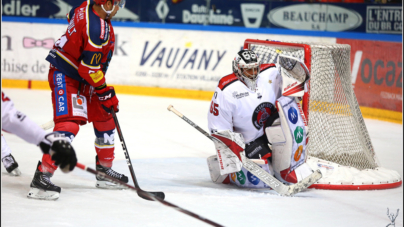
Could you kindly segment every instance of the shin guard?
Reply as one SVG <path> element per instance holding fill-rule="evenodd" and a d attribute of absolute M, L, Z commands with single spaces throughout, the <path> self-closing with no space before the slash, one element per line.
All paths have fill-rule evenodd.
<path fill-rule="evenodd" d="M 112 163 L 114 159 L 114 144 L 115 128 L 115 124 L 112 118 L 106 122 L 93 122 L 95 135 L 96 136 L 95 143 L 95 148 L 98 158 L 97 165 L 101 165 L 108 168 L 112 167 Z"/>

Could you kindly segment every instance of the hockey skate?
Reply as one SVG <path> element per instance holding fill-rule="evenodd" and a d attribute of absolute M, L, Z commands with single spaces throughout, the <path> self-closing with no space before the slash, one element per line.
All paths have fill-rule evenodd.
<path fill-rule="evenodd" d="M 105 167 L 97 163 L 99 163 L 98 160 L 98 156 L 96 156 L 96 166 L 96 170 L 116 179 L 121 181 L 125 183 L 128 183 L 128 177 L 113 170 L 111 168 Z M 124 189 L 127 188 L 123 186 L 118 184 L 107 181 L 106 179 L 101 176 L 97 175 L 96 178 L 97 179 L 96 186 L 97 188 L 110 189 Z"/>
<path fill-rule="evenodd" d="M 13 156 L 10 154 L 6 156 L 2 159 L 2 160 L 4 167 L 5 167 L 7 172 L 12 176 L 19 176 L 21 175 L 21 171 L 18 168 L 18 164 L 15 160 Z"/>
<path fill-rule="evenodd" d="M 44 173 L 39 170 L 39 165 L 40 167 L 41 163 L 39 160 L 35 173 L 35 174 L 30 186 L 31 187 L 29 192 L 27 196 L 29 198 L 45 200 L 57 200 L 59 197 L 61 190 L 61 188 L 55 185 L 50 181 L 50 176 L 51 178 L 52 174 L 46 172 Z"/>

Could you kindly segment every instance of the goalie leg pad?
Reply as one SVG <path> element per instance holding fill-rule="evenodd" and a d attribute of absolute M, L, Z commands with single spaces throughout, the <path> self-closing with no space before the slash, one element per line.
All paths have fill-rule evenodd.
<path fill-rule="evenodd" d="M 278 122 L 266 128 L 266 132 L 269 141 L 272 145 L 272 153 L 273 151 L 272 159 L 275 176 L 282 181 L 288 183 L 296 183 L 312 173 L 312 170 L 307 165 L 301 166 L 305 163 L 306 155 L 305 151 L 306 149 L 306 129 L 302 118 L 299 113 L 297 104 L 293 98 L 285 97 L 278 98 L 277 104 L 280 120 L 280 126 Z"/>
<path fill-rule="evenodd" d="M 210 174 L 211 180 L 215 183 L 230 184 L 229 175 L 226 175 L 228 174 L 222 175 L 220 173 L 219 162 L 216 155 L 214 155 L 207 158 L 207 162 Z"/>
<path fill-rule="evenodd" d="M 220 131 L 212 134 L 213 141 L 215 145 L 216 149 L 217 157 L 219 162 L 220 174 L 223 175 L 240 171 L 242 167 L 242 163 L 240 153 L 244 151 L 245 146 L 244 141 L 242 134 L 238 133 L 231 132 L 229 129 L 224 131 Z"/>

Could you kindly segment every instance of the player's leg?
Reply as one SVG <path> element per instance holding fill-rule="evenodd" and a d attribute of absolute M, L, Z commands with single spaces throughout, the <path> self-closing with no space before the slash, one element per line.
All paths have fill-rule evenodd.
<path fill-rule="evenodd" d="M 102 172 L 123 182 L 128 183 L 128 177 L 113 170 L 112 168 L 114 157 L 114 148 L 115 125 L 114 120 L 111 118 L 104 122 L 93 122 L 94 130 L 96 138 L 95 139 L 95 149 L 97 154 L 96 157 L 96 170 Z M 117 189 L 124 188 L 119 185 L 109 182 L 104 179 L 97 176 L 96 187 L 102 188 L 113 189 Z"/>
<path fill-rule="evenodd" d="M 55 127 L 54 127 L 53 131 L 63 134 L 72 141 L 79 131 L 79 124 L 85 124 L 87 119 L 86 111 L 87 107 L 86 97 L 82 95 L 79 103 L 77 99 L 78 82 L 68 77 L 56 69 L 51 67 L 49 71 L 48 79 L 50 87 L 52 91 L 51 94 L 53 107 Z M 37 199 L 54 200 L 58 199 L 61 191 L 61 188 L 53 184 L 50 179 L 58 167 L 57 167 L 49 154 L 44 154 L 41 161 L 38 162 L 33 179 L 30 185 L 30 190 L 27 197 Z"/>
<path fill-rule="evenodd" d="M 2 134 L 1 136 L 1 159 L 6 170 L 9 174 L 13 176 L 17 176 L 21 175 L 21 171 L 18 168 L 18 164 L 14 158 L 11 153 L 11 150 L 7 144 Z"/>
<path fill-rule="evenodd" d="M 59 167 L 55 165 L 55 161 L 52 160 L 50 154 L 43 154 L 42 161 L 38 161 L 38 164 L 36 168 L 34 177 L 30 185 L 30 190 L 28 194 L 29 198 L 50 200 L 54 200 L 58 199 L 61 192 L 61 188 L 53 184 L 50 179 L 53 175 L 56 170 Z M 77 134 L 79 130 L 79 126 L 77 123 L 68 121 L 69 122 L 58 122 L 56 123 L 53 131 L 63 134 L 72 141 L 72 140 Z"/>
<path fill-rule="evenodd" d="M 243 168 L 241 162 L 238 166 L 238 152 L 244 151 L 247 157 L 254 158 L 252 161 L 256 162 L 258 165 L 272 175 L 274 174 L 271 166 L 267 159 L 271 155 L 266 137 L 261 137 L 249 143 L 244 145 L 244 140 L 241 134 L 228 131 L 224 131 L 211 134 L 213 136 L 228 146 L 223 146 L 222 143 L 215 143 L 217 154 L 208 158 L 207 161 L 209 168 L 211 178 L 213 182 L 226 184 L 231 183 L 240 187 L 255 188 L 269 188 L 264 183 L 244 168 Z"/>

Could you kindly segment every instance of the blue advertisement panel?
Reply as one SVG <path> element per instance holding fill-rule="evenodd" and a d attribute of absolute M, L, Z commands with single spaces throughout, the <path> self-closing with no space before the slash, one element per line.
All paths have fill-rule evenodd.
<path fill-rule="evenodd" d="M 264 19 L 265 12 L 270 11 L 271 3 L 262 1 L 250 1 L 246 2 L 240 1 L 231 1 L 211 0 L 208 6 L 206 0 L 201 0 L 185 1 L 174 3 L 171 1 L 149 0 L 151 1 L 142 1 L 141 6 L 143 12 L 141 15 L 142 20 L 154 22 L 160 22 L 163 20 L 167 23 L 196 24 L 222 25 L 229 26 L 254 27 L 270 27 L 269 21 Z M 154 8 L 156 12 L 152 12 Z"/>
<path fill-rule="evenodd" d="M 209 3 L 205 0 L 182 1 L 178 0 L 132 0 L 127 2 L 125 8 L 120 10 L 113 20 L 123 21 L 186 24 L 202 24 L 256 28 L 282 28 L 296 30 L 327 31 L 336 32 L 350 31 L 359 32 L 393 34 L 402 34 L 402 5 L 394 4 L 385 5 L 354 3 L 346 3 L 330 4 L 263 1 L 234 1 L 212 0 Z M 81 4 L 84 0 L 2 0 L 2 16 L 38 17 L 51 18 L 65 18 L 65 16 L 73 6 Z"/>

